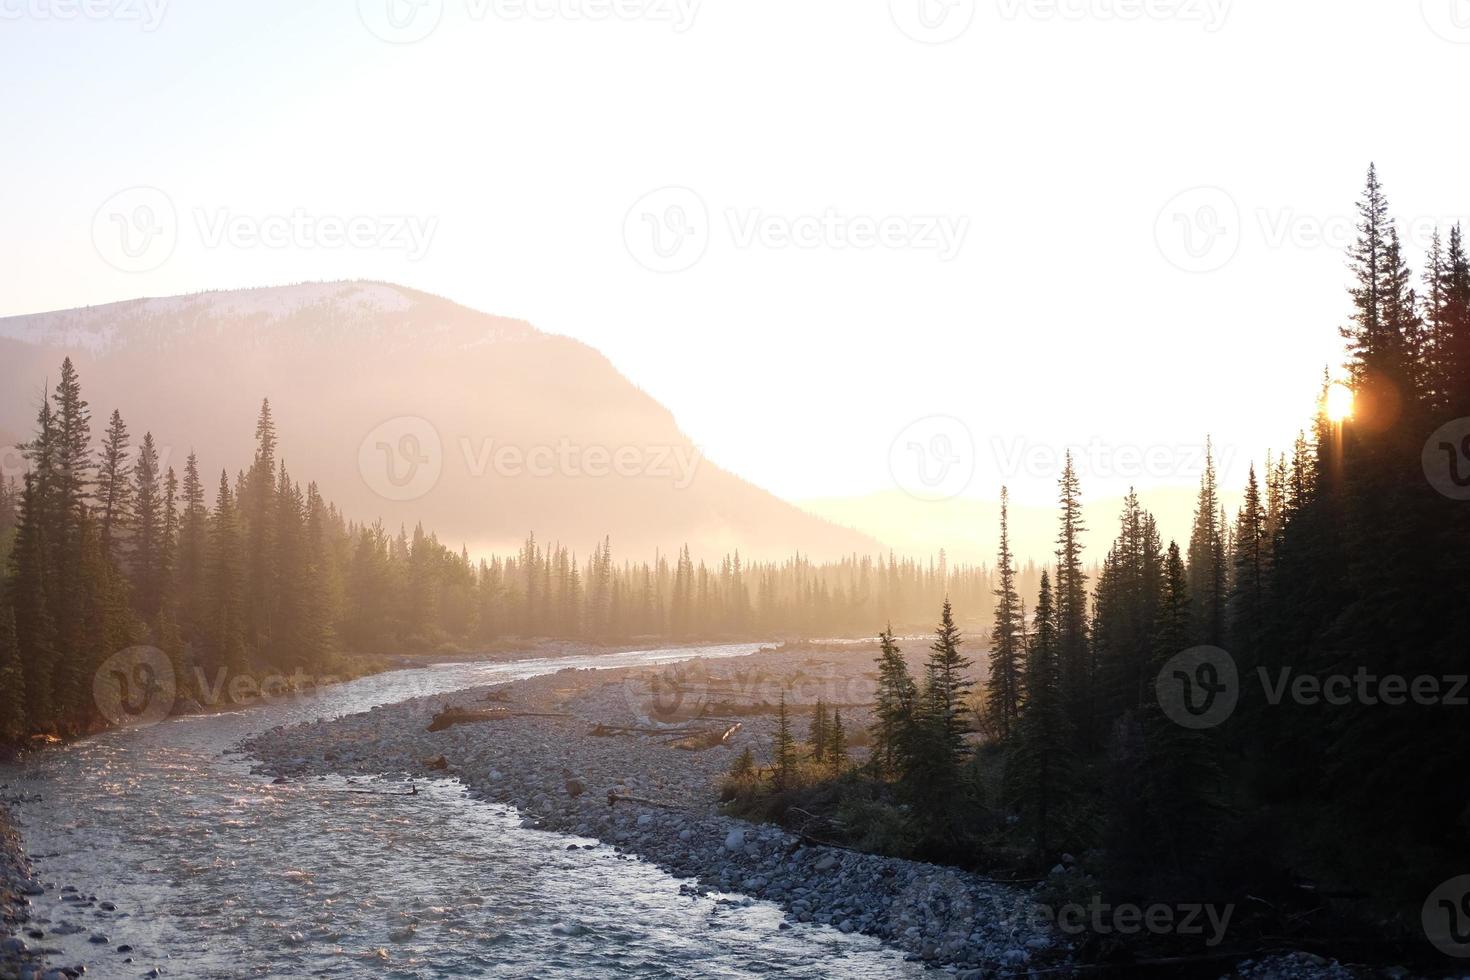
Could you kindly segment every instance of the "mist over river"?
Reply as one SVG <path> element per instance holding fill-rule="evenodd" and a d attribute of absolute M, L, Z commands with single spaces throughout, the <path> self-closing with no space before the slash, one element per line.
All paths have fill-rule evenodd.
<path fill-rule="evenodd" d="M 251 759 L 231 751 L 241 740 L 269 728 L 369 710 L 372 706 L 572 668 L 619 667 L 748 654 L 757 647 L 745 644 L 489 663 L 453 663 L 387 673 L 234 712 L 173 719 L 156 726 L 113 731 L 0 768 L 45 894 L 33 897 L 33 925 L 46 933 L 31 944 L 53 950 L 50 967 L 86 966 L 88 977 L 236 977 L 611 977 L 872 977 L 917 976 L 925 971 L 870 938 L 816 925 L 785 924 L 777 906 L 736 895 L 699 895 L 678 878 L 587 839 L 522 828 L 513 809 L 470 799 L 455 781 L 420 782 L 411 797 L 403 783 L 330 780 L 276 783 L 250 773 Z"/>

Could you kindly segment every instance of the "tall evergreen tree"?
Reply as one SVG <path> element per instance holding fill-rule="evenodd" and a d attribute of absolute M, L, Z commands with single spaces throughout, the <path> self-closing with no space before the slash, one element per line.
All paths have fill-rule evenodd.
<path fill-rule="evenodd" d="M 840 709 L 835 709 L 831 724 L 826 734 L 826 743 L 824 751 L 824 758 L 828 767 L 834 775 L 839 775 L 847 768 L 848 762 L 847 738 L 841 715 Z"/>
<path fill-rule="evenodd" d="M 1205 467 L 1202 477 L 1188 552 L 1188 587 L 1192 597 L 1195 638 L 1202 644 L 1220 645 L 1224 642 L 1226 602 L 1227 596 L 1225 530 L 1219 516 L 1220 504 L 1212 444 L 1207 441 Z"/>
<path fill-rule="evenodd" d="M 879 636 L 880 652 L 872 734 L 874 747 L 873 760 L 880 773 L 890 775 L 898 774 L 900 762 L 905 753 L 903 743 L 913 723 L 917 694 L 916 687 L 900 650 L 895 642 L 891 625 Z"/>
<path fill-rule="evenodd" d="M 827 707 L 824 701 L 819 698 L 814 707 L 812 720 L 809 732 L 809 742 L 814 760 L 820 762 L 827 748 L 829 737 L 829 719 Z"/>
<path fill-rule="evenodd" d="M 997 561 L 998 587 L 993 593 L 995 600 L 994 622 L 991 634 L 990 653 L 986 699 L 987 712 L 1002 740 L 1009 738 L 1015 728 L 1021 709 L 1022 634 L 1024 630 L 1016 584 L 1015 558 L 1010 550 L 1008 520 L 1008 488 L 1002 487 L 1000 505 L 1000 540 Z"/>
<path fill-rule="evenodd" d="M 135 600 L 139 613 L 149 623 L 155 622 L 161 607 L 165 582 L 163 566 L 167 517 L 165 513 L 164 489 L 161 485 L 157 452 L 151 432 L 146 432 L 132 468 L 133 485 L 131 493 L 134 509 L 133 528 L 128 550 Z"/>
<path fill-rule="evenodd" d="M 128 430 L 119 412 L 115 409 L 110 418 L 99 460 L 96 493 L 100 524 L 101 543 L 105 554 L 115 556 L 116 539 L 129 527 L 132 515 L 131 465 L 128 452 L 130 443 Z"/>
<path fill-rule="evenodd" d="M 773 743 L 773 782 L 776 789 L 782 791 L 795 788 L 799 763 L 795 738 L 792 733 L 784 689 L 778 703 L 777 728 Z"/>
<path fill-rule="evenodd" d="M 0 601 L 0 741 L 18 741 L 28 733 L 28 709 L 25 671 L 22 663 L 13 609 L 6 603 Z"/>
<path fill-rule="evenodd" d="M 1234 585 L 1230 606 L 1231 642 L 1238 656 L 1253 658 L 1259 643 L 1269 572 L 1271 546 L 1266 512 L 1262 505 L 1254 465 L 1249 470 L 1244 502 L 1238 518 L 1234 543 Z"/>
<path fill-rule="evenodd" d="M 206 570 L 209 547 L 209 513 L 206 503 L 205 490 L 199 474 L 197 455 L 192 450 L 186 460 L 182 489 L 182 509 L 179 525 L 175 575 L 175 584 L 180 620 L 185 630 L 197 636 L 205 621 L 205 605 L 208 592 L 205 586 Z"/>
<path fill-rule="evenodd" d="M 1012 752 L 1006 767 L 1006 794 L 1029 830 L 1037 863 L 1045 863 L 1052 851 L 1073 788 L 1075 761 L 1064 699 L 1057 620 L 1049 574 L 1043 570 L 1025 671 L 1026 699 Z"/>
<path fill-rule="evenodd" d="M 1085 745 L 1091 745 L 1094 737 L 1094 713 L 1095 672 L 1088 632 L 1087 576 L 1083 569 L 1083 548 L 1082 535 L 1087 529 L 1083 519 L 1080 486 L 1070 450 L 1066 455 L 1059 487 L 1061 509 L 1055 589 L 1056 627 L 1063 693 L 1069 714 L 1075 721 L 1075 733 Z"/>
<path fill-rule="evenodd" d="M 212 650 L 216 665 L 240 670 L 248 667 L 244 635 L 242 585 L 239 530 L 235 499 L 227 473 L 222 470 L 210 532 L 210 547 L 208 561 L 208 575 L 207 612 Z"/>

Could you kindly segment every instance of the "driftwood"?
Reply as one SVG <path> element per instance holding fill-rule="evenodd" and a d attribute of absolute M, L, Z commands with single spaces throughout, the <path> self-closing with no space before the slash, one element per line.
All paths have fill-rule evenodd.
<path fill-rule="evenodd" d="M 629 735 L 678 736 L 699 733 L 702 729 L 690 727 L 678 728 L 652 728 L 628 726 L 617 726 L 598 723 L 590 730 L 589 735 L 603 737 Z"/>
<path fill-rule="evenodd" d="M 722 730 L 687 726 L 675 728 L 653 728 L 629 726 L 617 726 L 598 723 L 588 732 L 590 736 L 603 737 L 641 735 L 664 739 L 664 744 L 688 751 L 697 751 L 724 744 L 743 727 L 737 722 Z"/>
<path fill-rule="evenodd" d="M 712 730 L 695 735 L 680 738 L 667 743 L 673 747 L 687 751 L 700 751 L 718 746 L 727 743 L 730 738 L 742 728 L 742 723 L 736 723 L 722 731 Z"/>
<path fill-rule="evenodd" d="M 681 811 L 687 809 L 685 806 L 669 802 L 652 800 L 624 794 L 619 794 L 611 790 L 608 794 L 608 803 L 610 807 L 619 802 L 628 802 L 657 807 L 665 809 Z"/>
<path fill-rule="evenodd" d="M 564 718 L 573 716 L 565 713 L 547 712 L 513 711 L 504 708 L 474 709 L 451 707 L 436 713 L 426 731 L 433 732 L 442 731 L 455 725 L 493 721 L 516 717 L 545 717 Z"/>

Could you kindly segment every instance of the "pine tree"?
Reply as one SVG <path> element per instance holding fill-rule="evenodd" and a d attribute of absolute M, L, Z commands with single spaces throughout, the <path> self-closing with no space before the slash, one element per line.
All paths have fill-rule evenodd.
<path fill-rule="evenodd" d="M 132 538 L 129 543 L 130 569 L 135 588 L 134 595 L 139 612 L 147 622 L 154 623 L 159 612 L 164 588 L 163 552 L 167 520 L 163 490 L 160 484 L 158 456 L 151 431 L 146 432 L 132 469 L 133 483 L 131 494 L 134 504 L 134 521 Z"/>
<path fill-rule="evenodd" d="M 954 622 L 950 602 L 946 599 L 925 668 L 925 685 L 916 700 L 914 714 L 908 730 L 900 739 L 900 791 L 911 807 L 922 836 L 933 846 L 944 848 L 952 846 L 961 832 L 964 801 L 963 775 L 969 752 L 966 735 L 969 729 L 965 696 L 971 684 L 966 672 L 972 664 L 958 652 L 963 639 Z"/>
<path fill-rule="evenodd" d="M 222 470 L 210 532 L 208 571 L 207 616 L 210 627 L 210 638 L 216 665 L 241 670 L 248 667 L 244 636 L 242 585 L 239 532 L 235 500 L 227 473 Z"/>
<path fill-rule="evenodd" d="M 1009 543 L 1008 520 L 1008 488 L 1002 487 L 1000 505 L 1000 540 L 997 564 L 999 587 L 994 591 L 995 605 L 986 697 L 987 711 L 1001 739 L 1009 739 L 1015 727 L 1021 710 L 1021 677 L 1022 659 L 1021 636 L 1024 629 L 1020 613 L 1020 601 L 1016 586 L 1016 571 Z"/>
<path fill-rule="evenodd" d="M 891 625 L 879 635 L 880 651 L 872 733 L 874 746 L 873 762 L 881 775 L 900 775 L 899 765 L 905 754 L 903 743 L 913 725 L 917 693 L 915 684 L 900 650 L 895 643 Z"/>
<path fill-rule="evenodd" d="M 819 698 L 814 708 L 809 734 L 809 742 L 814 760 L 820 762 L 827 747 L 829 736 L 829 721 L 827 707 L 824 701 Z"/>
<path fill-rule="evenodd" d="M 779 792 L 795 788 L 799 764 L 796 741 L 792 734 L 784 690 L 782 690 L 778 704 L 777 729 L 773 741 L 774 786 Z"/>
<path fill-rule="evenodd" d="M 736 759 L 729 771 L 729 775 L 735 780 L 746 780 L 754 777 L 756 770 L 755 761 L 751 749 L 747 746 Z"/>
<path fill-rule="evenodd" d="M 847 768 L 848 760 L 847 741 L 840 710 L 836 709 L 834 713 L 831 725 L 826 735 L 826 745 L 824 757 L 827 765 L 834 775 L 839 775 Z"/>
<path fill-rule="evenodd" d="M 1025 673 L 1025 705 L 1006 772 L 1006 794 L 1030 831 L 1037 863 L 1044 863 L 1054 847 L 1072 790 L 1075 766 L 1070 728 L 1064 706 L 1058 629 L 1049 574 L 1043 570 Z"/>
<path fill-rule="evenodd" d="M 1426 317 L 1429 321 L 1429 335 L 1427 339 L 1430 385 L 1434 394 L 1434 406 L 1441 420 L 1470 414 L 1470 260 L 1467 256 L 1461 226 L 1457 224 L 1451 230 L 1448 244 L 1437 270 L 1431 264 L 1430 307 Z"/>
<path fill-rule="evenodd" d="M 1193 600 L 1195 637 L 1198 643 L 1216 645 L 1224 643 L 1226 587 L 1224 528 L 1219 517 L 1220 506 L 1213 455 L 1212 444 L 1207 441 L 1205 467 L 1202 477 L 1188 553 L 1188 587 Z"/>
<path fill-rule="evenodd" d="M 1232 643 L 1238 654 L 1252 656 L 1258 645 L 1269 574 L 1270 539 L 1268 534 L 1266 513 L 1262 506 L 1254 465 L 1249 470 L 1244 502 L 1237 523 L 1234 560 L 1235 574 L 1230 610 Z"/>
<path fill-rule="evenodd" d="M 943 756 L 935 761 L 942 765 L 944 777 L 957 779 L 960 768 L 969 753 L 966 736 L 969 730 L 966 696 L 972 684 L 967 672 L 973 663 L 959 652 L 963 640 L 954 620 L 950 601 L 946 598 L 926 669 L 925 698 L 937 729 L 937 745 Z"/>
<path fill-rule="evenodd" d="M 209 541 L 209 513 L 205 500 L 205 490 L 199 475 L 197 455 L 191 450 L 186 462 L 182 490 L 182 510 L 179 526 L 175 575 L 175 589 L 178 599 L 179 617 L 186 632 L 198 636 L 205 621 L 205 603 L 207 592 L 204 587 Z"/>
<path fill-rule="evenodd" d="M 1384 326 L 1384 286 L 1387 272 L 1390 226 L 1388 202 L 1378 179 L 1375 166 L 1370 164 L 1363 194 L 1357 206 L 1359 217 L 1357 240 L 1350 250 L 1349 258 L 1355 284 L 1350 291 L 1355 311 L 1351 325 L 1341 330 L 1359 372 L 1375 364 L 1385 351 Z"/>
<path fill-rule="evenodd" d="M 129 436 L 127 428 L 119 412 L 114 410 L 110 419 L 99 461 L 96 493 L 100 520 L 101 541 L 105 554 L 114 555 L 115 539 L 129 527 L 132 511 L 131 465 L 128 458 Z"/>
<path fill-rule="evenodd" d="M 30 467 L 23 477 L 7 593 L 13 614 L 28 703 L 29 727 L 40 732 L 54 732 L 59 721 L 57 680 L 63 655 L 63 634 L 59 618 L 67 617 L 73 636 L 80 632 L 79 592 L 79 530 L 83 512 L 69 510 L 62 495 L 65 471 L 57 460 L 66 454 L 50 399 L 44 397 L 38 412 L 36 437 L 19 447 Z M 64 573 L 71 587 L 63 593 L 57 580 Z M 74 536 L 78 542 L 77 550 L 69 547 Z"/>
<path fill-rule="evenodd" d="M 1070 450 L 1066 455 L 1059 486 L 1061 513 L 1061 523 L 1058 537 L 1057 568 L 1055 588 L 1057 644 L 1062 674 L 1062 686 L 1068 713 L 1076 722 L 1076 734 L 1084 745 L 1090 745 L 1093 739 L 1095 674 L 1088 634 L 1087 576 L 1084 572 L 1082 535 L 1087 529 L 1083 519 L 1080 486 Z"/>
<path fill-rule="evenodd" d="M 1183 727 L 1165 716 L 1156 695 L 1144 709 L 1142 726 L 1145 751 L 1141 805 L 1149 823 L 1135 832 L 1155 843 L 1154 851 L 1167 857 L 1172 874 L 1187 877 L 1213 865 L 1205 858 L 1214 851 L 1216 821 L 1224 808 L 1218 798 L 1223 777 L 1212 733 Z M 1175 655 L 1188 647 L 1191 627 L 1190 605 L 1184 564 L 1177 545 L 1171 541 L 1166 561 L 1164 590 L 1153 642 L 1155 675 Z"/>
<path fill-rule="evenodd" d="M 237 508 L 244 548 L 244 584 L 242 592 L 247 643 L 256 651 L 273 650 L 274 601 L 279 594 L 274 581 L 276 570 L 274 566 L 277 509 L 276 464 L 277 437 L 269 403 L 267 398 L 262 403 L 255 430 L 256 452 L 238 496 Z"/>
<path fill-rule="evenodd" d="M 13 609 L 8 604 L 0 603 L 0 741 L 18 741 L 28 733 L 28 710 L 26 680 L 20 652 Z"/>

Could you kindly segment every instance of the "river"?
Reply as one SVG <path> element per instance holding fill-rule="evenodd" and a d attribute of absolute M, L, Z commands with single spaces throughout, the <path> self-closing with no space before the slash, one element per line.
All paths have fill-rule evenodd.
<path fill-rule="evenodd" d="M 59 950 L 51 966 L 86 965 L 88 977 L 143 977 L 156 968 L 165 977 L 612 977 L 917 977 L 925 971 L 870 938 L 813 925 L 789 924 L 774 905 L 737 896 L 698 895 L 655 866 L 625 857 L 594 841 L 522 828 L 514 809 L 470 799 L 452 779 L 418 784 L 417 796 L 401 796 L 402 784 L 350 784 L 342 780 L 277 785 L 250 773 L 250 760 L 232 750 L 241 740 L 271 727 L 364 711 L 376 705 L 575 667 L 615 667 L 745 655 L 757 648 L 747 644 L 487 663 L 453 663 L 385 673 L 232 712 L 173 719 L 154 726 L 113 731 L 35 755 L 22 765 L 0 766 L 0 776 L 46 892 L 34 898 L 33 916 L 47 936 L 32 944 Z"/>

